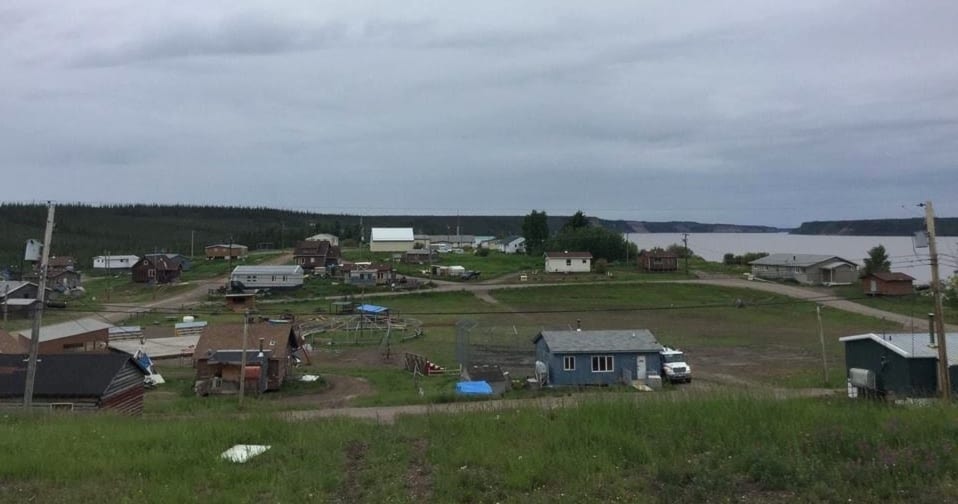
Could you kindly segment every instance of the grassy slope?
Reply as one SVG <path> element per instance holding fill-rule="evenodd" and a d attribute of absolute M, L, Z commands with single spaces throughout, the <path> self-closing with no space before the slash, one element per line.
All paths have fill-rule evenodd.
<path fill-rule="evenodd" d="M 522 409 L 497 412 L 406 417 L 391 427 L 344 419 L 291 423 L 256 414 L 241 420 L 233 418 L 130 419 L 110 417 L 46 417 L 34 420 L 11 415 L 0 418 L 0 451 L 19 454 L 0 463 L 0 501 L 79 502 L 155 501 L 284 502 L 423 502 L 415 493 L 425 493 L 433 502 L 490 502 L 729 501 L 904 501 L 914 497 L 932 503 L 958 499 L 957 411 L 952 407 L 901 409 L 845 400 L 823 401 L 798 400 L 780 401 L 719 398 L 697 401 L 594 402 L 571 409 L 546 410 Z M 242 466 L 218 460 L 221 452 L 235 443 L 270 444 L 273 449 Z"/>
<path fill-rule="evenodd" d="M 860 285 L 836 287 L 834 293 L 839 296 L 849 299 L 861 304 L 883 310 L 919 318 L 924 318 L 926 314 L 933 312 L 933 299 L 929 291 L 905 296 L 865 296 Z M 951 324 L 958 324 L 958 310 L 946 305 L 944 309 L 945 321 Z"/>

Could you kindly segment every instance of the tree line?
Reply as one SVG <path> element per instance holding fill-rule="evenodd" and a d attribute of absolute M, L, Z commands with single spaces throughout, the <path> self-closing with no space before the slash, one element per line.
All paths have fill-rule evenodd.
<path fill-rule="evenodd" d="M 548 223 L 548 217 L 545 211 L 532 210 L 523 220 L 522 227 L 527 253 L 531 255 L 540 255 L 548 251 L 567 251 L 590 252 L 596 260 L 617 261 L 636 257 L 638 250 L 636 245 L 628 241 L 623 234 L 597 225 L 580 210 L 564 222 L 560 229 L 555 234 L 551 232 Z"/>

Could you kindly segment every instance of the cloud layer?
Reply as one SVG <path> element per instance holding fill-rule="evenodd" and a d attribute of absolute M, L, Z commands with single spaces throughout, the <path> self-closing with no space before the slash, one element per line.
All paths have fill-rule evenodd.
<path fill-rule="evenodd" d="M 824 218 L 914 217 L 914 203 L 933 198 L 941 215 L 958 215 L 952 192 L 958 188 L 958 30 L 958 6 L 948 2 L 757 2 L 604 2 L 600 7 L 558 2 L 399 5 L 392 2 L 317 6 L 311 2 L 156 5 L 137 2 L 91 2 L 72 7 L 31 1 L 6 3 L 0 15 L 0 163 L 2 200 L 143 201 L 264 205 L 315 210 L 378 213 L 524 213 L 533 208 L 646 220 L 685 219 L 783 225 Z"/>

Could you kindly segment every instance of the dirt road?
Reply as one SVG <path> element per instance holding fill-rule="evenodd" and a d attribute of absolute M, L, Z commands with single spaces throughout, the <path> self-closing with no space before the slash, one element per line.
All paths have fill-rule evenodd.
<path fill-rule="evenodd" d="M 691 283 L 757 290 L 778 294 L 819 303 L 825 306 L 845 311 L 887 320 L 899 323 L 905 328 L 910 330 L 914 329 L 920 331 L 928 327 L 927 319 L 890 312 L 866 306 L 855 302 L 842 299 L 837 299 L 833 296 L 811 289 L 771 282 L 755 281 L 750 281 L 734 278 L 714 279 L 706 279 L 682 281 L 677 282 Z M 946 324 L 946 331 L 958 331 L 958 326 L 951 324 Z"/>
<path fill-rule="evenodd" d="M 180 309 L 206 300 L 210 290 L 218 288 L 226 283 L 227 277 L 223 276 L 215 278 L 195 281 L 190 283 L 195 287 L 187 291 L 167 298 L 140 304 L 109 304 L 104 306 L 106 311 L 95 314 L 98 318 L 110 321 L 112 323 L 119 323 L 136 314 L 147 312 L 156 309 Z M 292 253 L 285 253 L 262 263 L 264 265 L 270 265 L 285 264 L 292 260 Z"/>

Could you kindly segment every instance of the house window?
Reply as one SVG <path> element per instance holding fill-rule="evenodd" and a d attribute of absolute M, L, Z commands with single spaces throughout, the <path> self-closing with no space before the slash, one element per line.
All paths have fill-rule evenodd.
<path fill-rule="evenodd" d="M 156 276 L 155 273 L 155 269 L 149 269 L 148 272 L 148 276 L 149 278 L 153 278 Z"/>
<path fill-rule="evenodd" d="M 592 373 L 607 372 L 613 372 L 614 361 L 613 356 L 609 355 L 603 356 L 592 356 Z"/>
<path fill-rule="evenodd" d="M 563 371 L 575 371 L 575 356 L 564 356 L 563 361 Z"/>
<path fill-rule="evenodd" d="M 566 262 L 566 266 L 571 266 L 571 259 L 567 259 Z"/>
<path fill-rule="evenodd" d="M 586 264 L 587 262 L 584 258 L 582 261 L 582 264 Z"/>

